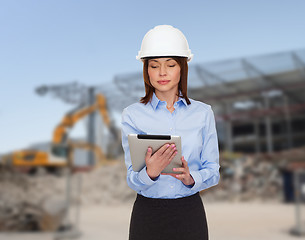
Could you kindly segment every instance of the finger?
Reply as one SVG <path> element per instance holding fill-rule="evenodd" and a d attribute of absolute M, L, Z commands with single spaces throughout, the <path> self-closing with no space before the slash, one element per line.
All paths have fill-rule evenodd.
<path fill-rule="evenodd" d="M 156 153 L 160 154 L 161 156 L 170 146 L 170 144 L 166 143 L 168 144 L 164 144 L 160 149 L 158 149 Z"/>
<path fill-rule="evenodd" d="M 176 174 L 172 173 L 161 173 L 161 175 L 169 175 L 174 177 Z"/>
<path fill-rule="evenodd" d="M 173 171 L 178 172 L 186 172 L 186 169 L 184 168 L 173 168 Z"/>
<path fill-rule="evenodd" d="M 152 153 L 152 149 L 149 147 L 148 147 L 145 158 L 145 160 L 147 160 L 151 157 Z"/>
<path fill-rule="evenodd" d="M 184 156 L 181 157 L 182 165 L 185 169 L 186 168 L 188 167 L 188 163 L 187 162 L 184 158 Z"/>
<path fill-rule="evenodd" d="M 177 151 L 175 150 L 174 149 L 172 153 L 171 151 L 171 154 L 168 159 L 168 162 L 171 162 L 173 158 L 177 155 Z"/>
<path fill-rule="evenodd" d="M 173 155 L 176 150 L 176 148 L 175 144 L 171 144 L 170 147 L 169 146 L 163 154 L 164 157 L 168 159 L 169 158 Z"/>
<path fill-rule="evenodd" d="M 177 177 L 177 174 L 171 173 L 161 173 L 161 175 L 168 175 L 173 177 L 179 180 L 182 180 Z"/>
<path fill-rule="evenodd" d="M 180 180 L 182 180 L 187 176 L 184 174 L 175 174 L 175 176 L 174 177 Z"/>

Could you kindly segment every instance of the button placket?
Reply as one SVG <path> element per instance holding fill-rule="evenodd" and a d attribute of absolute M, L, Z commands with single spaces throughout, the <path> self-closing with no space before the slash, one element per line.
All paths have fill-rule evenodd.
<path fill-rule="evenodd" d="M 171 190 L 173 190 L 174 191 L 176 187 L 176 184 L 175 179 L 172 179 L 169 186 Z"/>
<path fill-rule="evenodd" d="M 174 134 L 175 132 L 175 122 L 176 112 L 176 108 L 175 111 L 171 114 L 171 118 L 169 119 L 171 119 L 170 128 L 171 129 L 169 129 L 171 134 Z"/>

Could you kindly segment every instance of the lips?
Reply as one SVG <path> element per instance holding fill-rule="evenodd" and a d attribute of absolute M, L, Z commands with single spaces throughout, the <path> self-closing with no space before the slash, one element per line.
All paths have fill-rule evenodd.
<path fill-rule="evenodd" d="M 169 80 L 161 80 L 156 82 L 160 83 L 158 84 L 165 85 L 171 81 Z"/>

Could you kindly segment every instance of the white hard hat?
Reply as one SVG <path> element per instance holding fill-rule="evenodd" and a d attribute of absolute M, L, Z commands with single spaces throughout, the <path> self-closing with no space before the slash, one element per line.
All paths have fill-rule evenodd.
<path fill-rule="evenodd" d="M 180 30 L 169 25 L 159 25 L 148 31 L 144 37 L 142 41 L 141 49 L 136 57 L 137 60 L 141 60 L 146 57 L 170 56 L 174 56 L 187 57 L 188 62 L 193 58 L 193 54 L 192 54 L 187 41 L 183 34 Z"/>

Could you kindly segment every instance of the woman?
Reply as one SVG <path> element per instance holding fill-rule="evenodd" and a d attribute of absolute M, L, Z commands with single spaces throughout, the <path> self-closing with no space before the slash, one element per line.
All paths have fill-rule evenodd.
<path fill-rule="evenodd" d="M 144 239 L 189 239 L 194 240 L 199 239 L 204 240 L 208 239 L 208 228 L 204 209 L 199 192 L 217 184 L 219 180 L 219 161 L 218 144 L 214 116 L 210 105 L 187 98 L 187 88 L 188 62 L 193 58 L 186 39 L 181 31 L 169 25 L 160 25 L 149 31 L 143 38 L 141 49 L 137 58 L 143 61 L 143 72 L 146 95 L 140 101 L 125 108 L 122 114 L 122 143 L 125 154 L 125 162 L 127 169 L 127 181 L 129 186 L 138 193 L 132 212 L 129 233 L 129 240 Z M 180 135 L 182 142 L 182 149 L 181 168 L 172 169 L 178 174 L 160 173 L 169 164 L 177 152 L 174 145 L 165 144 L 156 153 L 152 154 L 152 150 L 148 147 L 145 158 L 146 166 L 138 172 L 133 171 L 127 137 L 130 133 L 141 134 Z"/>

